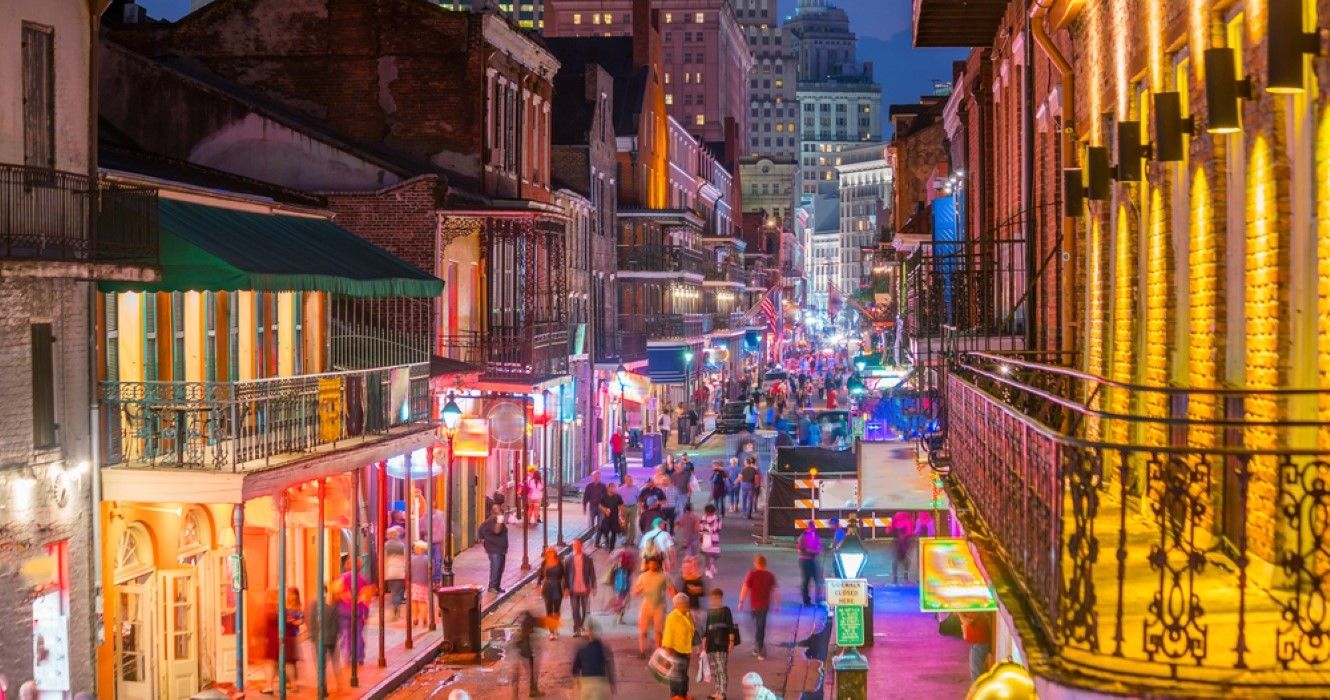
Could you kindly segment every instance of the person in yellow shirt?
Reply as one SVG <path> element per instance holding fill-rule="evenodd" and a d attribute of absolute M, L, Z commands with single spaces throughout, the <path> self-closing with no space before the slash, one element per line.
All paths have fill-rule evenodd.
<path fill-rule="evenodd" d="M 667 617 L 661 642 L 661 646 L 671 651 L 679 657 L 682 674 L 677 680 L 672 680 L 670 684 L 670 697 L 687 697 L 689 685 L 689 661 L 694 645 L 695 628 L 690 612 L 688 595 L 678 592 L 673 599 L 673 609 Z"/>

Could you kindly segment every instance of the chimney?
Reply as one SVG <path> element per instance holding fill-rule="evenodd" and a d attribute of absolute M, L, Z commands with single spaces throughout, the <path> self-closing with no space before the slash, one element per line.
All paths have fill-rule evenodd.
<path fill-rule="evenodd" d="M 653 8 L 652 0 L 633 0 L 632 27 L 634 69 L 638 69 L 650 65 L 660 66 L 661 60 L 659 12 Z"/>

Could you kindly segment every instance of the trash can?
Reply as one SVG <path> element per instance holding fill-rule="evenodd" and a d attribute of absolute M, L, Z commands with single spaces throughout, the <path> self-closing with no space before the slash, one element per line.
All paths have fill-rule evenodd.
<path fill-rule="evenodd" d="M 644 433 L 642 436 L 642 467 L 650 469 L 660 464 L 663 460 L 661 436 L 659 433 Z"/>
<path fill-rule="evenodd" d="M 481 651 L 481 588 L 477 586 L 453 586 L 438 588 L 436 592 L 444 641 L 442 648 L 443 653 L 474 653 L 479 655 Z"/>

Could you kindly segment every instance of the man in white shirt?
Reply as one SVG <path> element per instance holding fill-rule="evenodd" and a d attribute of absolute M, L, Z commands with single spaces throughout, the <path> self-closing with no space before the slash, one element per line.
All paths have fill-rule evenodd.
<path fill-rule="evenodd" d="M 657 422 L 661 438 L 662 449 L 668 444 L 669 436 L 672 425 L 672 417 L 669 411 L 661 411 Z"/>

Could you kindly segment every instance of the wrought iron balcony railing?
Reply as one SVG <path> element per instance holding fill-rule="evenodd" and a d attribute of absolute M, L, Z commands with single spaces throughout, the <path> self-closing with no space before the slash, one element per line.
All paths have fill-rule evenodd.
<path fill-rule="evenodd" d="M 0 164 L 0 258 L 74 262 L 104 262 L 156 264 L 159 254 L 157 190 L 116 185 L 100 185 L 85 175 L 34 167 Z"/>
<path fill-rule="evenodd" d="M 711 330 L 731 330 L 746 327 L 744 312 L 733 311 L 735 312 L 716 312 L 709 315 L 711 320 Z"/>
<path fill-rule="evenodd" d="M 617 318 L 617 327 L 611 332 L 603 333 L 597 336 L 596 362 L 601 363 L 638 361 L 646 358 L 647 336 L 642 316 L 620 314 Z"/>
<path fill-rule="evenodd" d="M 691 313 L 689 314 L 657 314 L 644 317 L 632 314 L 619 314 L 620 328 L 630 328 L 639 327 L 644 329 L 647 340 L 699 339 L 707 333 L 711 332 L 713 320 L 711 314 Z"/>
<path fill-rule="evenodd" d="M 618 245 L 618 268 L 620 272 L 679 272 L 703 275 L 703 256 L 699 251 L 684 246 L 664 245 L 622 245 Z"/>
<path fill-rule="evenodd" d="M 320 448 L 351 446 L 410 424 L 429 423 L 429 368 L 427 363 L 238 382 L 107 381 L 101 387 L 105 415 L 103 436 L 107 464 L 157 468 L 188 468 L 237 471 L 270 466 L 274 460 L 294 459 Z"/>
<path fill-rule="evenodd" d="M 1317 417 L 1330 395 L 1322 390 L 1199 390 L 1129 386 L 1071 370 L 1004 356 L 972 353 L 954 362 L 947 377 L 945 430 L 951 488 L 973 540 L 1003 568 L 1019 599 L 1010 609 L 1026 611 L 1036 631 L 1025 643 L 1043 646 L 1036 672 L 1076 686 L 1112 687 L 1126 695 L 1279 696 L 1323 684 L 1330 666 L 1330 622 L 1324 613 L 1330 592 L 1330 440 L 1330 422 Z"/>
<path fill-rule="evenodd" d="M 703 267 L 703 275 L 705 280 L 709 281 L 742 283 L 746 275 L 744 270 L 738 265 L 731 263 L 717 263 L 714 261 L 707 261 Z"/>

